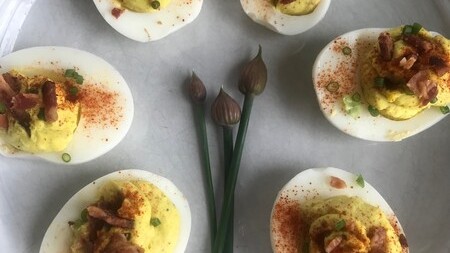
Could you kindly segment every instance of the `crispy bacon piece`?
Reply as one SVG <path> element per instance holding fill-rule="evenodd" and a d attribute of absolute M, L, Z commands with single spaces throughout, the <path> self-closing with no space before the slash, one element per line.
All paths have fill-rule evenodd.
<path fill-rule="evenodd" d="M 0 77 L 0 93 L 5 100 L 7 100 L 11 98 L 11 97 L 15 95 L 15 93 L 14 91 L 7 82 L 4 78 L 2 74 Z"/>
<path fill-rule="evenodd" d="M 112 15 L 117 19 L 121 16 L 124 11 L 123 9 L 117 8 L 113 8 L 111 12 Z"/>
<path fill-rule="evenodd" d="M 0 114 L 0 129 L 4 129 L 7 130 L 9 126 L 9 123 L 8 118 L 6 114 Z"/>
<path fill-rule="evenodd" d="M 405 69 L 410 69 L 414 64 L 417 60 L 418 59 L 418 55 L 414 54 L 409 55 L 407 59 L 407 57 L 403 57 L 400 61 L 399 63 L 400 67 L 401 67 Z"/>
<path fill-rule="evenodd" d="M 447 65 L 444 59 L 441 58 L 437 56 L 430 56 L 429 60 L 429 64 L 431 65 L 433 69 L 439 77 L 440 77 L 447 73 L 448 72 L 450 72 L 450 66 Z"/>
<path fill-rule="evenodd" d="M 421 53 L 426 53 L 433 49 L 434 47 L 433 43 L 432 43 L 421 37 L 417 35 L 407 35 L 409 36 L 404 36 L 403 39 L 404 41 L 415 48 Z"/>
<path fill-rule="evenodd" d="M 394 42 L 392 38 L 388 32 L 384 32 L 380 34 L 378 38 L 378 42 L 380 50 L 380 56 L 384 61 L 388 61 L 392 59 L 393 50 L 394 44 Z"/>
<path fill-rule="evenodd" d="M 47 81 L 43 84 L 42 89 L 43 100 L 45 111 L 45 118 L 47 122 L 54 122 L 58 119 L 57 108 L 56 86 L 54 82 L 48 81 Z"/>
<path fill-rule="evenodd" d="M 117 216 L 106 210 L 104 210 L 96 206 L 88 206 L 87 209 L 89 215 L 94 218 L 102 220 L 109 224 L 113 226 L 125 228 L 133 228 L 134 224 L 132 220 L 125 219 Z"/>
<path fill-rule="evenodd" d="M 420 101 L 421 101 L 422 105 L 426 105 L 427 104 L 433 99 L 437 96 L 438 91 L 436 83 L 432 82 L 428 77 L 428 74 L 426 70 L 423 70 L 418 72 L 412 77 L 411 78 L 406 85 L 411 89 L 416 96 L 418 96 Z"/>
<path fill-rule="evenodd" d="M 16 93 L 20 91 L 21 89 L 21 85 L 16 77 L 12 76 L 9 72 L 2 74 L 3 79 L 7 82 L 12 90 Z"/>
<path fill-rule="evenodd" d="M 19 93 L 13 97 L 11 101 L 12 101 L 12 104 L 11 109 L 16 110 L 26 110 L 35 107 L 39 102 L 39 96 L 38 94 L 26 93 Z"/>
<path fill-rule="evenodd" d="M 338 247 L 341 242 L 342 242 L 343 238 L 341 236 L 337 236 L 339 237 L 336 237 L 329 242 L 328 245 L 325 246 L 325 252 L 328 253 L 332 253 L 336 247 Z"/>
<path fill-rule="evenodd" d="M 128 241 L 124 235 L 120 233 L 116 233 L 112 235 L 108 244 L 102 252 L 103 253 L 143 253 L 144 251 L 142 248 Z"/>
<path fill-rule="evenodd" d="M 399 237 L 399 241 L 403 249 L 404 248 L 408 248 L 408 245 L 407 240 L 404 234 L 400 234 Z"/>
<path fill-rule="evenodd" d="M 30 128 L 31 124 L 31 117 L 29 113 L 24 110 L 11 110 L 11 116 L 15 119 L 16 119 L 19 124 L 24 128 L 29 137 L 31 137 L 31 132 Z"/>
<path fill-rule="evenodd" d="M 373 228 L 372 228 L 369 234 L 370 234 L 370 249 L 369 253 L 386 253 L 386 237 L 387 239 L 386 230 L 382 227 L 375 227 Z"/>
<path fill-rule="evenodd" d="M 331 176 L 330 182 L 330 186 L 331 186 L 338 189 L 343 189 L 347 187 L 346 182 L 341 179 L 337 177 Z"/>

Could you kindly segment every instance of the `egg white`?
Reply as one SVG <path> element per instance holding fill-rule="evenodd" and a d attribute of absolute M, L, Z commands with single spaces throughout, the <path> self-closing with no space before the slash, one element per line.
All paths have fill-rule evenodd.
<path fill-rule="evenodd" d="M 284 14 L 276 9 L 271 0 L 241 0 L 241 4 L 244 11 L 253 21 L 283 35 L 294 35 L 299 34 L 308 30 L 314 26 L 323 19 L 330 5 L 331 0 L 321 0 L 312 13 L 305 15 L 296 16 Z"/>
<path fill-rule="evenodd" d="M 106 183 L 112 180 L 141 180 L 149 182 L 159 188 L 175 205 L 180 215 L 180 230 L 179 239 L 175 248 L 174 253 L 183 253 L 187 245 L 191 228 L 191 215 L 188 201 L 175 185 L 170 180 L 144 170 L 121 170 L 109 174 L 97 179 L 83 188 L 70 198 L 66 204 L 62 208 L 51 223 L 46 232 L 40 247 L 40 253 L 69 252 L 73 237 L 73 233 L 68 223 L 70 221 L 78 220 L 83 209 L 98 200 L 98 191 Z"/>
<path fill-rule="evenodd" d="M 78 73 L 84 77 L 85 83 L 97 85 L 103 85 L 107 87 L 108 91 L 118 93 L 124 115 L 116 126 L 100 127 L 84 127 L 86 122 L 82 116 L 72 140 L 66 149 L 61 152 L 43 153 L 32 154 L 27 152 L 13 150 L 13 152 L 4 145 L 5 144 L 0 138 L 0 154 L 9 157 L 34 158 L 41 158 L 51 162 L 63 164 L 74 164 L 86 162 L 96 158 L 106 153 L 116 146 L 125 136 L 131 125 L 134 114 L 134 106 L 131 92 L 126 82 L 117 70 L 104 60 L 90 53 L 76 49 L 61 47 L 35 47 L 14 52 L 0 59 L 0 74 L 15 69 L 40 69 L 54 71 L 77 68 Z M 63 153 L 68 153 L 71 157 L 71 162 L 65 163 L 61 157 Z"/>
<path fill-rule="evenodd" d="M 341 52 L 333 49 L 336 41 L 344 41 L 352 50 L 351 57 L 357 57 L 362 44 L 367 45 L 376 43 L 378 37 L 381 32 L 388 30 L 388 28 L 368 28 L 353 31 L 339 36 L 324 47 L 317 57 L 313 66 L 312 76 L 314 86 L 321 110 L 328 121 L 340 130 L 349 135 L 362 139 L 374 141 L 399 141 L 412 136 L 432 126 L 441 120 L 446 116 L 440 112 L 439 108 L 431 108 L 422 112 L 410 119 L 402 121 L 396 121 L 390 120 L 380 115 L 376 117 L 371 116 L 367 108 L 368 105 L 363 96 L 358 81 L 358 73 L 357 65 L 352 67 L 348 57 Z M 330 69 L 335 69 L 342 63 L 346 64 L 349 70 L 353 70 L 355 74 L 354 83 L 352 84 L 361 96 L 362 107 L 358 118 L 354 118 L 343 111 L 342 106 L 342 99 L 339 99 L 332 104 L 323 102 L 327 94 L 327 90 L 318 87 L 319 75 L 323 72 L 331 72 Z M 433 36 L 438 34 L 432 31 Z"/>
<path fill-rule="evenodd" d="M 357 177 L 356 175 L 340 169 L 329 167 L 327 168 L 314 168 L 303 171 L 290 180 L 279 192 L 273 206 L 270 223 L 271 229 L 271 240 L 273 251 L 276 253 L 282 253 L 282 251 L 278 251 L 275 246 L 277 241 L 282 235 L 277 233 L 277 231 L 274 227 L 274 212 L 276 204 L 280 201 L 281 197 L 285 199 L 295 201 L 301 206 L 301 204 L 310 199 L 319 197 L 324 199 L 336 196 L 344 195 L 349 197 L 354 196 L 359 197 L 369 204 L 380 208 L 385 213 L 387 217 L 393 220 L 399 230 L 400 234 L 405 234 L 394 212 L 381 195 L 366 180 L 364 187 L 359 186 L 356 181 Z M 330 183 L 331 176 L 337 177 L 346 182 L 347 187 L 343 189 L 337 189 L 331 186 Z"/>
<path fill-rule="evenodd" d="M 115 18 L 111 13 L 112 9 L 116 7 L 113 0 L 94 0 L 96 7 L 107 23 L 111 25 L 116 31 L 129 38 L 141 42 L 146 42 L 158 40 L 176 31 L 195 20 L 201 11 L 203 0 L 171 0 L 168 6 L 155 12 L 149 13 L 139 13 L 126 10 L 121 14 L 119 18 Z"/>

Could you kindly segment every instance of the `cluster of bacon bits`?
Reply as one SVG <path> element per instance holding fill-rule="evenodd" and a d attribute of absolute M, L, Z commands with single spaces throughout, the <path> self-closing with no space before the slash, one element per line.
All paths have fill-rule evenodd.
<path fill-rule="evenodd" d="M 47 122 L 54 122 L 58 119 L 57 110 L 57 106 L 56 87 L 54 82 L 50 81 L 45 81 L 41 87 L 42 99 L 37 89 L 30 89 L 26 91 L 22 91 L 22 86 L 18 78 L 9 73 L 0 74 L 0 104 L 2 108 L 0 115 L 0 129 L 8 129 L 9 125 L 9 117 L 13 117 L 25 130 L 30 137 L 31 133 L 30 127 L 31 125 L 31 115 L 27 110 L 31 109 L 37 106 L 43 107 L 44 117 Z"/>
<path fill-rule="evenodd" d="M 419 99 L 424 106 L 437 97 L 438 91 L 437 84 L 430 79 L 429 74 L 429 70 L 433 71 L 438 77 L 442 77 L 446 73 L 450 72 L 449 59 L 449 53 L 444 50 L 443 46 L 433 40 L 419 34 L 402 34 L 400 39 L 403 40 L 408 47 L 402 55 L 398 57 L 393 58 L 394 44 L 394 40 L 388 32 L 383 32 L 378 36 L 379 54 L 379 58 L 376 62 L 381 65 L 389 73 L 383 78 L 387 78 L 387 84 L 393 86 L 397 86 L 390 81 L 388 76 L 401 76 L 405 79 L 406 85 Z"/>

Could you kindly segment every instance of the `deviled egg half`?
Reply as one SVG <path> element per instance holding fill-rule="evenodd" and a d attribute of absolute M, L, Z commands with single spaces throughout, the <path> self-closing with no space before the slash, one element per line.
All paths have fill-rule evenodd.
<path fill-rule="evenodd" d="M 109 174 L 98 179 L 86 186 L 73 196 L 63 207 L 50 225 L 41 243 L 40 253 L 71 252 L 77 253 L 100 252 L 133 252 L 148 253 L 155 252 L 180 253 L 184 252 L 189 238 L 191 226 L 191 214 L 187 200 L 172 182 L 167 179 L 144 170 L 123 170 Z"/>
<path fill-rule="evenodd" d="M 109 64 L 95 55 L 75 49 L 60 47 L 38 47 L 21 50 L 0 58 L 0 154 L 9 157 L 40 158 L 56 163 L 73 164 L 85 162 L 96 158 L 106 153 L 118 144 L 125 136 L 131 125 L 134 112 L 133 100 L 130 90 L 122 76 Z"/>
<path fill-rule="evenodd" d="M 323 19 L 329 7 L 331 0 L 249 0 L 241 0 L 241 4 L 244 11 L 253 21 L 281 34 L 288 35 L 294 35 L 299 34 L 308 30 L 314 26 Z"/>
<path fill-rule="evenodd" d="M 319 54 L 313 66 L 313 82 L 321 110 L 327 119 L 340 130 L 350 135 L 363 139 L 375 141 L 398 141 L 414 135 L 430 127 L 448 115 L 449 110 L 447 106 L 450 102 L 450 40 L 434 32 L 429 32 L 417 24 L 390 28 L 370 28 L 353 31 L 340 36 L 329 43 Z"/>
<path fill-rule="evenodd" d="M 306 170 L 298 174 L 285 185 L 278 194 L 273 207 L 271 217 L 271 238 L 272 248 L 275 253 L 320 252 L 362 252 L 371 253 L 375 252 L 398 253 L 405 253 L 409 252 L 404 232 L 393 211 L 380 194 L 368 183 L 361 177 L 337 168 L 317 168 Z"/>
<path fill-rule="evenodd" d="M 158 40 L 176 31 L 195 20 L 201 11 L 203 0 L 94 0 L 96 7 L 105 20 L 109 24 L 117 31 L 123 35 L 131 39 L 142 42 L 146 42 Z"/>

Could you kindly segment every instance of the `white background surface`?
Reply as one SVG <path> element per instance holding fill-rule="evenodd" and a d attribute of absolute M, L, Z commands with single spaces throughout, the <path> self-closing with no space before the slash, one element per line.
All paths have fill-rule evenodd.
<path fill-rule="evenodd" d="M 325 19 L 310 31 L 296 36 L 281 36 L 253 22 L 243 12 L 238 0 L 206 0 L 198 19 L 183 29 L 157 42 L 142 44 L 128 39 L 115 32 L 101 17 L 90 0 L 40 0 L 35 3 L 20 32 L 15 49 L 46 45 L 69 46 L 89 51 L 105 59 L 118 69 L 130 85 L 135 100 L 135 119 L 126 139 L 109 153 L 91 162 L 75 166 L 61 166 L 42 161 L 14 160 L 0 157 L 0 251 L 26 253 L 38 251 L 45 230 L 64 203 L 77 191 L 98 177 L 120 169 L 145 169 L 171 179 L 188 198 L 193 216 L 192 230 L 187 252 L 207 252 L 209 248 L 209 236 L 201 166 L 191 106 L 185 87 L 193 68 L 208 86 L 208 107 L 222 84 L 240 103 L 243 99 L 236 87 L 240 66 L 256 53 L 258 43 L 263 46 L 263 55 L 269 70 L 269 79 L 265 92 L 255 100 L 238 181 L 236 203 L 235 252 L 271 252 L 269 237 L 269 216 L 276 194 L 287 181 L 299 172 L 310 167 L 332 166 L 361 173 L 384 197 L 395 211 L 405 230 L 412 252 L 431 252 L 446 253 L 450 251 L 450 131 L 450 120 L 446 119 L 422 133 L 398 143 L 378 143 L 360 140 L 342 133 L 331 125 L 320 112 L 312 86 L 311 69 L 316 55 L 332 38 L 349 31 L 366 27 L 391 27 L 406 23 L 420 22 L 426 27 L 450 38 L 450 0 L 423 1 L 389 0 L 333 0 Z M 208 118 L 209 141 L 217 192 L 221 193 L 221 133 Z"/>

